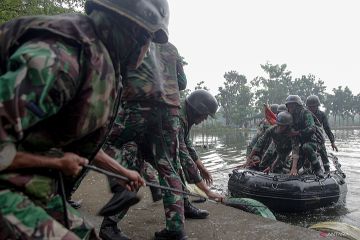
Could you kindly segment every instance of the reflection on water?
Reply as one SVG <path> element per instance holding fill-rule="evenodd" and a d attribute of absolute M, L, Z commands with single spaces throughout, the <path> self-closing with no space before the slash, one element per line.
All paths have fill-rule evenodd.
<path fill-rule="evenodd" d="M 348 223 L 358 227 L 360 227 L 360 193 L 360 130 L 336 130 L 334 133 L 336 137 L 336 143 L 339 150 L 336 154 L 342 166 L 342 170 L 346 173 L 346 180 L 348 188 L 348 192 L 346 202 L 343 207 L 334 207 L 312 211 L 300 214 L 276 214 L 278 220 L 306 227 L 315 223 L 325 221 L 335 221 Z M 213 172 L 214 183 L 213 190 L 227 194 L 227 187 L 228 175 L 233 171 L 230 169 L 245 162 L 246 146 L 255 132 L 247 132 L 231 129 L 226 130 L 210 132 L 205 133 L 198 130 L 192 132 L 192 138 L 195 146 L 196 146 L 201 159 L 208 170 Z M 330 142 L 326 142 L 328 152 L 332 152 Z"/>

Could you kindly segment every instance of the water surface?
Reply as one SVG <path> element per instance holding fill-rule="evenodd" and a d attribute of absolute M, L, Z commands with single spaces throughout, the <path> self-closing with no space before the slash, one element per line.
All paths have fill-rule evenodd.
<path fill-rule="evenodd" d="M 336 141 L 339 151 L 336 153 L 331 150 L 330 142 L 327 140 L 326 144 L 328 152 L 334 152 L 338 158 L 346 175 L 346 179 L 348 190 L 346 201 L 342 207 L 332 207 L 304 213 L 288 214 L 275 213 L 278 220 L 305 227 L 307 227 L 315 223 L 325 221 L 335 221 L 348 223 L 355 226 L 360 227 L 360 130 L 335 130 Z M 209 171 L 214 171 L 213 175 L 214 181 L 213 189 L 222 193 L 227 194 L 227 187 L 228 177 L 232 170 L 222 170 L 236 166 L 245 162 L 246 147 L 247 143 L 255 133 L 254 131 L 245 131 L 230 129 L 225 130 L 207 131 L 196 130 L 191 132 L 193 141 L 196 146 L 201 159 Z"/>

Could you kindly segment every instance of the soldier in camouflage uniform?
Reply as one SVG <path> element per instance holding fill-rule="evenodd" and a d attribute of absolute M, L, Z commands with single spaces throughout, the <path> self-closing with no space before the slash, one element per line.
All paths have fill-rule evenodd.
<path fill-rule="evenodd" d="M 103 149 L 105 152 L 123 166 L 128 169 L 134 170 L 140 173 L 143 178 L 148 182 L 159 184 L 157 172 L 146 159 L 151 154 L 146 154 L 146 149 L 140 150 L 136 142 L 132 141 L 125 143 L 121 146 L 117 146 L 109 144 L 121 136 L 121 134 L 124 129 L 124 112 L 122 108 L 118 114 L 110 136 L 106 144 L 104 144 Z M 114 239 L 119 240 L 124 240 L 131 239 L 118 228 L 118 223 L 126 214 L 128 210 L 127 208 L 116 215 L 104 217 L 100 229 L 99 235 L 104 240 L 110 240 Z M 126 193 L 126 189 L 119 184 L 117 179 L 109 177 L 108 179 L 111 191 L 114 195 L 110 201 L 116 201 Z M 160 199 L 154 199 L 154 201 L 161 200 L 161 189 L 159 194 L 157 191 L 152 195 Z M 151 191 L 155 191 L 152 187 Z"/>
<path fill-rule="evenodd" d="M 268 162 L 264 163 L 263 161 L 259 164 L 264 168 L 265 168 L 264 172 L 284 173 L 289 172 L 289 169 L 286 162 L 291 151 L 292 153 L 292 159 L 299 159 L 299 141 L 297 137 L 292 137 L 288 135 L 291 131 L 291 126 L 293 121 L 290 113 L 286 112 L 282 112 L 277 115 L 276 125 L 272 126 L 266 130 L 263 136 L 258 140 L 251 153 L 248 157 L 251 157 L 261 150 L 268 141 L 271 141 L 275 148 L 276 154 L 277 152 L 275 161 Z"/>
<path fill-rule="evenodd" d="M 201 161 L 190 139 L 190 131 L 192 126 L 199 124 L 205 120 L 210 116 L 214 118 L 218 108 L 218 104 L 215 98 L 211 94 L 204 90 L 200 89 L 201 90 L 196 90 L 190 94 L 182 104 L 180 112 L 180 123 L 181 125 L 179 135 L 179 156 L 185 177 L 188 183 L 193 183 L 203 191 L 210 199 L 214 199 L 219 202 L 224 197 L 212 191 L 206 186 L 206 182 L 209 186 L 212 182 L 212 177 Z M 187 199 L 185 202 L 185 218 L 197 218 L 199 219 L 207 217 L 209 213 L 207 211 L 195 208 Z M 197 172 L 197 169 L 191 167 L 192 161 L 195 163 L 200 172 L 200 176 Z"/>
<path fill-rule="evenodd" d="M 116 114 L 120 99 L 121 85 L 121 68 L 134 67 L 143 59 L 143 53 L 147 51 L 150 40 L 165 43 L 167 39 L 168 7 L 166 1 L 156 0 L 140 1 L 90 0 L 86 2 L 86 11 L 90 16 L 78 15 L 42 16 L 28 17 L 16 19 L 0 26 L 0 216 L 1 222 L 0 237 L 6 239 L 97 239 L 93 228 L 82 219 L 75 210 L 67 205 L 67 213 L 59 195 L 58 184 L 63 174 L 71 180 L 64 186 L 70 189 L 83 166 L 93 159 L 94 164 L 126 176 L 133 181 L 131 185 L 138 186 L 144 184 L 138 173 L 127 170 L 100 150 Z"/>
<path fill-rule="evenodd" d="M 124 117 L 122 124 L 124 128 L 119 135 L 114 129 L 107 144 L 119 149 L 126 143 L 132 141 L 136 142 L 139 151 L 138 156 L 147 155 L 139 160 L 148 160 L 158 172 L 161 185 L 179 189 L 183 189 L 183 183 L 181 179 L 181 167 L 179 159 L 178 139 L 179 127 L 179 111 L 180 107 L 179 90 L 185 88 L 186 84 L 186 79 L 182 66 L 183 62 L 176 49 L 171 43 L 165 44 L 151 44 L 150 49 L 141 65 L 138 69 L 132 71 L 128 71 L 126 77 L 123 82 L 124 86 L 122 101 L 124 101 L 123 107 Z M 186 235 L 184 231 L 184 206 L 182 194 L 166 191 L 165 190 L 163 198 L 166 218 L 166 229 L 155 234 L 155 239 L 185 239 Z M 191 162 L 191 167 L 195 169 L 193 172 L 197 171 L 195 163 Z M 107 227 L 103 224 L 103 228 Z"/>
<path fill-rule="evenodd" d="M 259 162 L 263 161 L 263 157 L 265 156 L 266 162 L 268 162 L 273 161 L 276 157 L 275 147 L 273 145 L 271 146 L 271 139 L 270 141 L 263 144 L 263 148 L 250 158 L 249 157 L 253 149 L 253 148 L 259 139 L 260 138 L 264 135 L 265 131 L 270 127 L 271 127 L 270 123 L 265 118 L 259 123 L 257 132 L 253 137 L 247 147 L 247 153 L 246 151 L 247 160 L 246 167 L 248 167 L 253 168 L 253 167 L 257 168 Z M 270 106 L 270 110 L 275 114 L 277 114 L 278 104 L 271 104 Z M 271 147 L 269 150 L 270 145 Z"/>
<path fill-rule="evenodd" d="M 313 172 L 320 177 L 323 177 L 323 172 L 319 161 L 317 158 L 316 153 L 319 147 L 324 141 L 321 130 L 316 126 L 314 119 L 311 112 L 309 110 L 305 109 L 299 96 L 297 95 L 289 95 L 286 100 L 286 106 L 291 114 L 293 118 L 293 131 L 289 134 L 292 136 L 298 136 L 300 141 L 301 147 L 300 153 L 301 157 L 299 162 L 293 160 L 293 163 L 291 171 L 291 175 L 296 175 L 299 168 L 303 165 L 305 160 L 308 159 L 312 167 Z"/>
<path fill-rule="evenodd" d="M 276 148 L 274 142 L 271 142 L 270 146 L 267 142 L 264 147 L 268 146 L 265 152 L 265 153 L 262 154 L 260 153 L 262 157 L 262 158 L 258 167 L 258 169 L 262 171 L 266 169 L 268 166 L 272 164 L 277 157 L 277 153 Z M 284 104 L 279 104 L 277 108 L 277 114 L 281 113 L 279 112 L 287 111 L 286 105 Z M 264 151 L 263 149 L 262 151 Z"/>
<path fill-rule="evenodd" d="M 204 166 L 197 154 L 192 142 L 189 138 L 189 132 L 192 126 L 201 122 L 206 119 L 208 115 L 213 116 L 217 109 L 217 104 L 216 99 L 207 92 L 203 90 L 196 90 L 181 104 L 180 115 L 179 148 L 179 156 L 183 174 L 180 174 L 190 183 L 196 184 L 199 188 L 205 192 L 209 198 L 219 201 L 224 197 L 210 190 L 207 186 L 204 180 L 211 184 L 212 178 L 210 174 Z M 139 151 L 136 142 L 130 142 L 123 145 L 120 149 L 112 145 L 106 144 L 104 150 L 120 162 L 125 167 L 139 171 L 146 180 L 152 182 L 156 182 L 157 178 L 157 173 L 151 165 L 146 160 L 149 154 L 142 154 L 143 152 Z M 123 218 L 127 211 L 123 211 L 116 216 L 104 218 L 102 226 L 100 230 L 100 236 L 104 239 L 130 239 L 125 235 L 119 229 L 115 230 L 115 224 Z M 197 208 L 191 204 L 187 196 L 184 196 L 184 214 L 185 218 L 200 219 L 206 218 L 209 214 L 206 210 L 202 210 Z M 115 126 L 112 131 L 111 137 L 109 141 L 114 141 L 120 136 L 123 129 L 122 123 L 117 121 Z M 111 189 L 115 187 L 116 183 L 110 180 Z M 123 112 L 121 111 L 117 119 L 118 120 L 123 118 Z M 199 105 L 204 107 L 200 108 L 201 114 L 195 110 Z M 200 176 L 197 169 L 193 167 L 193 161 L 200 171 Z M 116 190 L 120 190 L 117 186 Z"/>
<path fill-rule="evenodd" d="M 329 139 L 331 143 L 332 149 L 338 151 L 337 147 L 335 144 L 335 138 L 330 128 L 329 123 L 327 117 L 323 111 L 319 110 L 320 102 L 319 98 L 315 95 L 310 95 L 306 100 L 306 105 L 309 110 L 313 113 L 320 123 Z M 326 149 L 325 144 L 324 144 L 320 146 L 319 153 L 321 157 L 323 164 L 325 172 L 329 172 L 330 168 L 329 161 Z"/>

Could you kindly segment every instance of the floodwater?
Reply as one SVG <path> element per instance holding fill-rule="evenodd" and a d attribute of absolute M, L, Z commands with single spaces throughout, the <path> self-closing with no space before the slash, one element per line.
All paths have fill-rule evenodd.
<path fill-rule="evenodd" d="M 334 152 L 331 148 L 328 138 L 326 144 L 328 152 L 334 153 L 338 158 L 342 166 L 341 168 L 346 175 L 346 179 L 348 190 L 346 201 L 343 206 L 339 206 L 320 209 L 309 212 L 292 214 L 274 213 L 278 220 L 300 226 L 307 227 L 318 222 L 329 221 L 344 222 L 355 226 L 360 227 L 360 134 L 360 130 L 355 129 L 351 130 L 334 130 L 333 132 L 336 138 L 336 143 L 340 152 Z M 246 146 L 256 131 L 243 131 L 230 129 L 220 131 L 204 131 L 198 130 L 192 131 L 192 138 L 202 161 L 209 171 L 213 172 L 214 183 L 212 189 L 224 194 L 228 194 L 227 187 L 228 178 L 233 169 L 228 169 L 245 162 Z"/>

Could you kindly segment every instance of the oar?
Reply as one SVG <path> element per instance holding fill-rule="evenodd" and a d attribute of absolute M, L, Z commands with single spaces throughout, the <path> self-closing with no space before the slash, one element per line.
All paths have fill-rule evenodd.
<path fill-rule="evenodd" d="M 239 168 L 244 168 L 247 164 L 248 163 L 243 163 L 243 164 L 233 167 L 222 169 L 211 171 L 209 172 L 211 173 L 215 173 L 228 170 Z M 254 161 L 251 163 L 256 164 L 260 162 L 261 161 L 257 160 L 259 161 Z"/>
<path fill-rule="evenodd" d="M 216 170 L 212 171 L 209 171 L 209 173 L 215 173 L 224 171 L 233 169 L 240 168 L 244 167 L 244 164 L 240 165 L 233 167 L 221 169 Z"/>
<path fill-rule="evenodd" d="M 267 208 L 266 206 L 261 203 L 257 204 L 247 204 L 241 203 L 241 207 L 240 204 L 240 202 L 236 202 L 236 199 L 240 199 L 238 198 L 224 198 L 222 202 L 218 202 L 205 197 L 207 195 L 201 189 L 194 184 L 186 184 L 187 189 L 194 194 L 198 194 L 198 195 L 202 196 L 203 199 L 213 203 L 222 203 L 223 205 L 230 206 L 241 209 L 243 209 L 243 206 L 255 207 L 262 208 Z M 199 202 L 197 201 L 195 200 L 195 202 Z"/>
<path fill-rule="evenodd" d="M 101 173 L 107 176 L 116 178 L 122 180 L 126 182 L 130 182 L 130 180 L 126 177 L 123 176 L 97 167 L 92 165 L 85 165 L 84 167 L 91 170 Z M 191 196 L 195 197 L 204 198 L 204 197 L 198 194 L 187 192 L 173 188 L 169 187 L 163 186 L 156 184 L 148 182 L 145 182 L 146 185 L 149 186 L 156 188 L 158 188 L 164 190 L 168 190 L 174 192 L 180 193 Z"/>
<path fill-rule="evenodd" d="M 201 195 L 200 194 L 187 192 L 169 187 L 161 186 L 153 183 L 145 182 L 147 186 L 150 186 L 161 189 L 181 193 L 190 196 L 201 198 L 213 203 L 219 203 L 219 202 L 212 200 Z M 101 173 L 107 176 L 116 178 L 122 180 L 126 182 L 131 182 L 128 178 L 118 174 L 102 169 L 92 165 L 85 165 L 84 167 L 91 170 Z M 236 205 L 238 204 L 231 202 L 230 204 L 226 198 L 225 200 L 221 202 L 223 204 L 227 206 L 231 206 L 237 208 L 242 208 L 239 206 Z M 242 204 L 242 206 L 246 206 L 247 205 L 253 207 L 263 208 L 265 207 L 266 209 L 266 206 L 262 205 L 246 204 Z M 200 189 L 197 191 L 201 191 Z"/>

